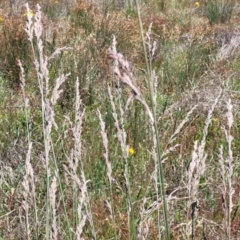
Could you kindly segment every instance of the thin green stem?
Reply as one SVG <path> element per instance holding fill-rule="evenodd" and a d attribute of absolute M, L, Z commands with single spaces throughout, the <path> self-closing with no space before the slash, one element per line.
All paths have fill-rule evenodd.
<path fill-rule="evenodd" d="M 130 231 L 129 232 L 129 240 L 135 240 L 136 238 L 135 222 L 134 215 L 132 200 L 131 188 L 129 178 L 128 160 L 126 157 L 125 162 L 125 166 L 124 175 L 126 183 L 126 192 L 128 208 L 128 222 Z"/>
<path fill-rule="evenodd" d="M 117 232 L 117 227 L 115 217 L 115 211 L 113 203 L 114 203 L 113 197 L 112 184 L 110 179 L 109 183 L 110 181 L 110 198 L 112 210 L 112 215 L 114 227 L 115 240 L 119 239 L 118 238 L 117 235 L 118 237 Z"/>
<path fill-rule="evenodd" d="M 163 205 L 163 211 L 165 227 L 165 236 L 167 240 L 170 240 L 170 233 L 168 225 L 167 206 L 165 194 L 164 179 L 163 169 L 161 159 L 161 154 L 159 137 L 157 125 L 155 108 L 154 105 L 154 93 L 153 84 L 151 80 L 151 71 L 150 66 L 148 61 L 146 45 L 144 36 L 143 29 L 138 1 L 139 0 L 136 0 L 137 11 L 138 15 L 138 19 L 141 36 L 143 47 L 147 71 L 147 75 L 148 85 L 150 92 L 150 96 L 151 108 L 153 115 L 155 134 L 157 145 L 158 166 L 159 182 Z"/>
<path fill-rule="evenodd" d="M 52 149 L 53 155 L 54 163 L 56 171 L 56 173 L 60 191 L 60 196 L 62 201 L 64 212 L 65 217 L 67 222 L 68 236 L 69 239 L 72 240 L 71 228 L 68 215 L 67 212 L 65 201 L 65 199 L 62 185 L 60 176 L 58 171 L 59 167 L 58 168 L 57 160 L 55 155 L 55 151 L 54 150 L 52 140 L 51 142 Z"/>

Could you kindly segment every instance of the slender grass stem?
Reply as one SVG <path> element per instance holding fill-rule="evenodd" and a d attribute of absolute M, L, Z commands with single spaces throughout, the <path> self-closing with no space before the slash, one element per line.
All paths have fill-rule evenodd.
<path fill-rule="evenodd" d="M 138 15 L 138 19 L 141 36 L 142 41 L 145 60 L 147 71 L 147 75 L 148 85 L 150 92 L 150 99 L 153 116 L 155 133 L 154 133 L 156 138 L 157 146 L 158 167 L 159 180 L 160 188 L 163 204 L 163 211 L 165 227 L 165 233 L 166 239 L 170 240 L 170 233 L 168 225 L 167 204 L 165 194 L 164 181 L 163 166 L 162 168 L 161 155 L 160 144 L 158 132 L 156 117 L 156 114 L 154 104 L 154 95 L 153 84 L 151 80 L 151 71 L 150 66 L 148 61 L 146 45 L 143 30 L 142 22 L 140 13 L 140 9 L 139 5 L 138 0 L 136 0 L 137 11 Z M 160 219 L 160 214 L 159 217 Z"/>
<path fill-rule="evenodd" d="M 68 238 L 71 240 L 72 240 L 71 228 L 68 215 L 67 213 L 66 204 L 63 188 L 60 175 L 59 174 L 59 170 L 58 172 L 59 166 L 58 168 L 57 160 L 55 155 L 55 151 L 54 150 L 52 140 L 51 143 L 53 154 L 53 158 L 56 171 L 57 178 L 59 186 L 60 192 L 60 198 L 62 201 L 64 212 L 65 218 L 66 218 L 68 234 Z"/>

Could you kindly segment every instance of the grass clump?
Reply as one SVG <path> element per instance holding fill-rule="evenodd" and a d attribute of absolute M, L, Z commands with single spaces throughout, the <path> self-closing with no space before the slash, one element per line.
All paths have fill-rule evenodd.
<path fill-rule="evenodd" d="M 232 16 L 233 9 L 235 4 L 235 1 L 233 0 L 221 0 L 217 1 L 211 0 L 210 1 L 206 1 L 205 5 L 206 7 L 206 13 L 210 24 L 219 23 L 224 23 L 230 20 Z"/>

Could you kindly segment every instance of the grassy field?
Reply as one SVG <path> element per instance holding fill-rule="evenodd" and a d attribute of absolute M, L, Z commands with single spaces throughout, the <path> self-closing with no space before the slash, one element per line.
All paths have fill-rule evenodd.
<path fill-rule="evenodd" d="M 100 1 L 76 0 L 47 0 L 15 1 L 1 0 L 0 5 L 0 213 L 0 240 L 21 239 L 72 240 L 76 239 L 123 240 L 187 239 L 202 240 L 240 239 L 240 186 L 239 182 L 240 146 L 240 0 L 224 0 L 193 1 L 187 0 L 104 0 Z"/>

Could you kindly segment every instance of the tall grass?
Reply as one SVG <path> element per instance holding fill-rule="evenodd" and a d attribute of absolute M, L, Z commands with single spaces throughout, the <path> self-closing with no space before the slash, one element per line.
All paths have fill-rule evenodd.
<path fill-rule="evenodd" d="M 162 162 L 160 141 L 158 131 L 156 112 L 156 90 L 154 93 L 154 86 L 153 69 L 151 69 L 151 66 L 148 61 L 148 56 L 146 46 L 145 38 L 144 38 L 142 22 L 139 5 L 138 6 L 138 1 L 136 1 L 137 5 L 138 17 L 139 25 L 141 36 L 142 41 L 145 60 L 147 75 L 148 86 L 150 93 L 151 113 L 152 119 L 153 135 L 156 149 L 157 153 L 156 158 L 157 158 L 156 167 L 157 165 L 156 173 L 159 177 L 156 177 L 157 182 L 159 181 L 160 186 L 160 190 L 163 203 L 163 211 L 165 227 L 165 233 L 166 239 L 170 239 L 170 234 L 168 224 L 167 207 L 167 203 L 165 197 L 164 175 L 163 170 Z M 151 58 L 154 53 L 154 46 L 151 46 L 150 42 L 148 42 L 149 52 Z M 160 214 L 158 211 L 158 216 L 160 219 Z M 160 233 L 159 236 L 160 238 Z"/>
<path fill-rule="evenodd" d="M 55 121 L 55 114 L 54 107 L 62 91 L 63 90 L 58 90 L 67 78 L 69 75 L 63 75 L 57 78 L 53 89 L 50 89 L 49 82 L 49 74 L 48 67 L 49 61 L 59 54 L 64 50 L 68 48 L 58 49 L 49 57 L 44 56 L 44 48 L 42 38 L 43 29 L 42 22 L 41 9 L 39 5 L 37 5 L 37 9 L 33 21 L 33 16 L 32 12 L 26 3 L 27 15 L 27 19 L 28 19 L 25 30 L 28 36 L 30 42 L 34 57 L 34 61 L 41 98 L 42 126 L 43 133 L 44 139 L 44 155 L 42 159 L 46 173 L 46 225 L 45 223 L 46 231 L 45 229 L 46 239 L 50 239 L 50 219 L 52 214 L 53 218 L 54 232 L 54 236 L 56 236 L 56 222 L 55 209 L 51 209 L 51 203 L 50 199 L 52 196 L 52 207 L 55 207 L 54 201 L 53 199 L 55 194 L 51 196 L 50 193 L 51 162 L 53 161 L 55 165 L 57 174 L 58 168 L 53 146 L 52 139 L 51 135 L 53 126 L 57 129 L 57 125 Z M 63 202 L 68 228 L 68 235 L 69 239 L 72 239 L 70 231 L 70 227 L 64 201 Z M 52 191 L 56 192 L 56 184 L 53 184 Z M 36 37 L 36 48 L 34 42 L 34 37 Z M 60 178 L 58 174 L 59 184 L 61 186 Z M 50 151 L 53 154 L 50 157 Z M 62 197 L 64 196 L 62 191 L 61 193 Z"/>
<path fill-rule="evenodd" d="M 221 168 L 220 171 L 222 183 L 221 187 L 222 195 L 222 206 L 224 213 L 224 221 L 226 234 L 229 240 L 232 239 L 231 232 L 232 217 L 233 205 L 233 196 L 235 191 L 233 188 L 233 178 L 234 160 L 232 146 L 233 136 L 231 135 L 231 131 L 233 123 L 233 117 L 231 100 L 229 99 L 226 103 L 227 112 L 226 114 L 227 120 L 227 124 L 224 130 L 227 143 L 227 151 L 228 155 L 227 155 L 226 159 L 224 159 L 223 148 L 222 144 L 219 149 L 219 163 Z"/>
<path fill-rule="evenodd" d="M 225 71 L 211 54 L 216 54 L 205 42 L 197 40 L 183 44 L 177 40 L 181 31 L 196 31 L 192 25 L 190 28 L 174 25 L 177 17 L 173 16 L 169 19 L 164 13 L 177 13 L 176 1 L 167 2 L 164 11 L 153 17 L 153 24 L 149 19 L 147 6 L 129 1 L 134 11 L 130 15 L 126 8 L 114 10 L 109 6 L 107 15 L 94 5 L 77 0 L 67 11 L 66 23 L 59 39 L 49 47 L 45 40 L 46 22 L 58 19 L 57 12 L 51 13 L 53 9 L 37 6 L 35 10 L 26 5 L 27 15 L 24 39 L 28 39 L 29 48 L 28 57 L 17 61 L 19 68 L 19 89 L 14 90 L 3 82 L 1 86 L 0 123 L 2 134 L 0 139 L 1 157 L 0 185 L 1 199 L 3 203 L 0 207 L 0 238 L 7 239 L 199 239 L 218 238 L 238 239 L 239 235 L 238 199 L 237 170 L 239 154 L 235 147 L 238 142 L 237 120 L 233 121 L 237 112 L 237 93 L 232 91 L 230 86 L 222 84 L 221 88 L 217 87 L 224 79 L 220 73 Z M 182 75 L 182 81 L 192 82 L 167 91 L 172 83 L 165 80 L 167 75 L 172 78 Z M 170 40 L 155 33 L 167 32 L 166 27 L 170 27 L 172 32 L 177 31 L 176 36 Z M 167 48 L 171 55 L 166 61 L 167 55 L 157 55 L 164 52 L 161 48 Z M 227 50 L 221 61 L 232 56 Z M 73 47 L 55 47 L 67 42 Z M 186 67 L 184 74 L 178 66 Z M 25 65 L 32 61 L 34 68 Z M 182 59 L 182 55 L 187 57 L 187 63 Z M 181 49 L 180 58 L 176 49 Z M 170 66 L 176 66 L 173 71 Z"/>

